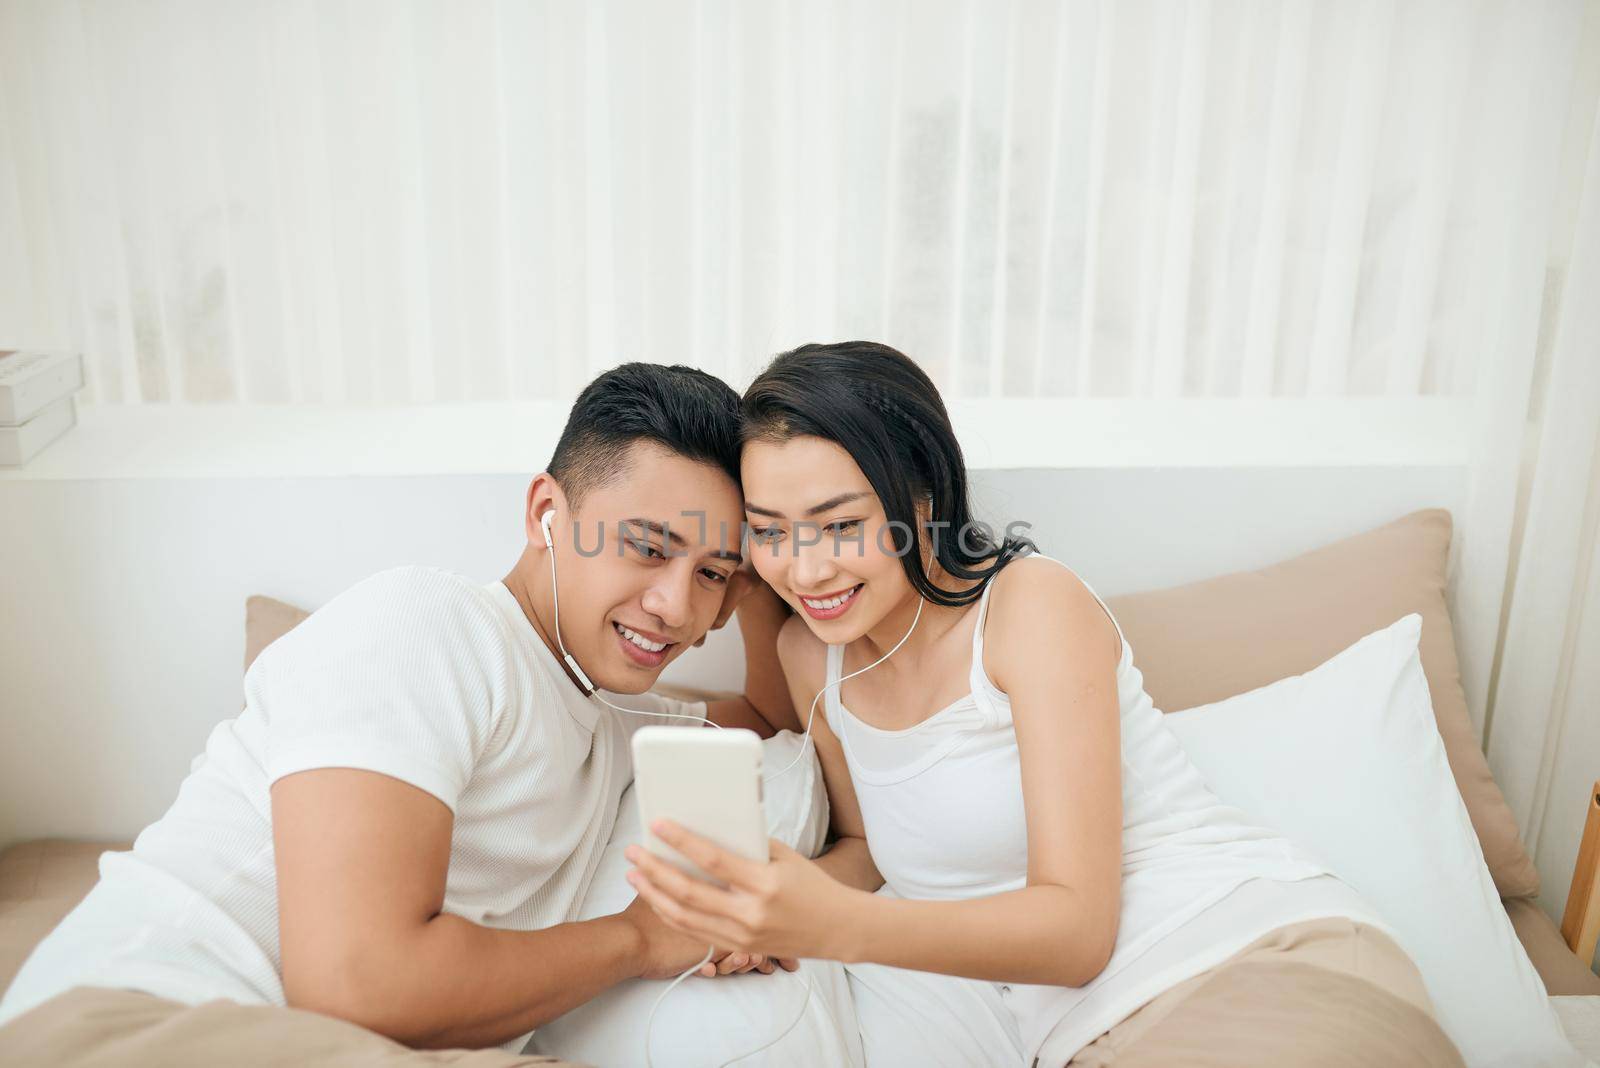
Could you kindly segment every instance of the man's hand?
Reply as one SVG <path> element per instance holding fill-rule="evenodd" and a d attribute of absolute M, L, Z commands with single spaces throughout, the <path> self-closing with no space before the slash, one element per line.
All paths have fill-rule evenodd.
<path fill-rule="evenodd" d="M 621 915 L 636 931 L 640 939 L 641 977 L 648 979 L 674 978 L 706 956 L 707 941 L 688 937 L 668 926 L 642 898 L 636 897 Z M 719 974 L 719 962 L 728 957 L 727 950 L 713 951 L 711 960 L 700 968 L 698 974 L 710 977 Z"/>
<path fill-rule="evenodd" d="M 707 942 L 686 936 L 672 929 L 643 898 L 637 897 L 621 915 L 639 933 L 643 968 L 642 977 L 653 979 L 675 978 L 706 955 Z M 792 959 L 774 960 L 761 954 L 728 951 L 719 947 L 695 974 L 706 977 L 758 971 L 770 975 L 777 965 L 793 972 L 799 964 Z"/>
<path fill-rule="evenodd" d="M 798 962 L 790 958 L 770 958 L 762 954 L 754 954 L 730 952 L 716 964 L 717 974 L 721 975 L 734 974 L 741 974 L 751 971 L 758 971 L 764 974 L 771 974 L 780 966 L 787 971 L 797 970 Z"/>
<path fill-rule="evenodd" d="M 782 730 L 801 730 L 777 653 L 778 636 L 792 614 L 788 605 L 748 563 L 739 569 L 737 587 L 727 591 L 716 625 L 720 626 L 735 612 L 738 618 L 745 658 L 745 687 L 742 697 L 717 700 L 710 703 L 709 718 L 720 726 L 737 726 L 754 730 L 764 738 Z"/>
<path fill-rule="evenodd" d="M 703 645 L 710 631 L 722 629 L 733 616 L 739 605 L 753 590 L 762 585 L 762 581 L 755 571 L 751 562 L 747 560 L 729 577 L 724 593 L 723 601 L 718 613 L 706 634 L 693 643 L 696 648 Z"/>
<path fill-rule="evenodd" d="M 702 960 L 709 942 L 671 930 L 643 900 L 616 914 L 534 930 L 495 929 L 473 923 L 444 909 L 454 814 L 438 798 L 410 784 L 376 772 L 350 768 L 319 768 L 281 777 L 270 789 L 283 983 L 288 1004 L 346 1020 L 411 1046 L 434 1048 L 494 1046 L 545 1024 L 616 984 L 638 976 L 674 977 Z M 720 948 L 706 974 L 744 970 L 749 961 L 730 960 Z"/>

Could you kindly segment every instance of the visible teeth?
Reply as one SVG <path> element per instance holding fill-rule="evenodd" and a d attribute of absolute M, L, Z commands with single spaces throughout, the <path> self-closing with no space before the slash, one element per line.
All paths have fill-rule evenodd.
<path fill-rule="evenodd" d="M 803 602 L 810 607 L 819 610 L 828 610 L 840 606 L 852 597 L 856 591 L 853 587 L 852 589 L 843 594 L 826 600 L 819 600 L 808 598 L 802 598 Z"/>
<path fill-rule="evenodd" d="M 649 652 L 658 652 L 664 650 L 668 643 L 659 643 L 650 641 L 623 625 L 617 624 L 618 630 L 630 641 L 637 646 Z"/>

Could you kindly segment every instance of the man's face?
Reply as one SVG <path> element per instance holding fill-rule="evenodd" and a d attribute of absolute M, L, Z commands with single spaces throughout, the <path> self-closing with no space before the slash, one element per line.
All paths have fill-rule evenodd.
<path fill-rule="evenodd" d="M 742 500 L 737 484 L 722 471 L 644 442 L 633 444 L 623 471 L 586 493 L 573 514 L 558 512 L 552 528 L 558 573 L 561 638 L 596 686 L 621 693 L 643 693 L 653 685 L 663 668 L 706 633 L 718 613 L 729 579 L 740 564 Z"/>

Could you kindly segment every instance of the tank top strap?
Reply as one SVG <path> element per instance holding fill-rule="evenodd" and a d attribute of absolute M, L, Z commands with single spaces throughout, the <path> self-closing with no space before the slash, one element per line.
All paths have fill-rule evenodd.
<path fill-rule="evenodd" d="M 986 584 L 979 601 L 978 614 L 972 640 L 972 661 L 969 675 L 971 688 L 975 700 L 991 725 L 1009 720 L 1009 709 L 1003 714 L 993 698 L 1002 693 L 989 678 L 983 665 L 984 639 L 988 607 L 994 584 L 992 580 Z M 1101 596 L 1084 582 L 1085 586 L 1111 620 L 1119 639 L 1119 661 L 1127 656 L 1127 643 L 1120 624 Z M 1083 582 L 1082 578 L 1077 572 L 1060 561 L 1037 553 L 1030 553 L 1029 556 L 1048 560 L 1063 568 Z"/>
<path fill-rule="evenodd" d="M 985 623 L 991 594 L 995 585 L 991 579 L 985 586 L 978 602 L 977 617 L 972 640 L 972 651 L 974 663 L 980 664 L 983 650 Z"/>
<path fill-rule="evenodd" d="M 843 664 L 846 644 L 829 644 L 827 648 L 824 687 L 824 703 L 829 727 L 839 741 L 854 775 L 859 770 L 860 762 L 853 750 L 850 738 L 850 726 L 851 714 L 844 708 L 840 695 Z"/>
<path fill-rule="evenodd" d="M 979 600 L 972 642 L 971 661 L 969 672 L 969 683 L 973 699 L 984 715 L 987 725 L 992 728 L 1000 724 L 1003 718 L 993 699 L 993 693 L 997 691 L 989 679 L 983 665 L 984 645 L 984 634 L 988 608 L 994 585 L 992 580 L 986 583 Z"/>
<path fill-rule="evenodd" d="M 836 734 L 840 729 L 838 723 L 842 706 L 839 695 L 840 683 L 845 646 L 841 644 L 829 644 L 826 648 L 826 665 L 824 685 L 824 704 L 829 722 Z"/>

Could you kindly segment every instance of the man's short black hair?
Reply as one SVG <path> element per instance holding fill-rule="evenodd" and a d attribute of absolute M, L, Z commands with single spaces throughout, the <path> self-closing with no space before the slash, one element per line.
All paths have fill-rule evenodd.
<path fill-rule="evenodd" d="M 584 388 L 571 411 L 548 468 L 575 510 L 585 494 L 621 472 L 633 442 L 649 442 L 691 460 L 715 466 L 739 482 L 740 398 L 728 385 L 711 374 L 683 365 L 665 365 L 631 362 L 606 371 Z"/>

